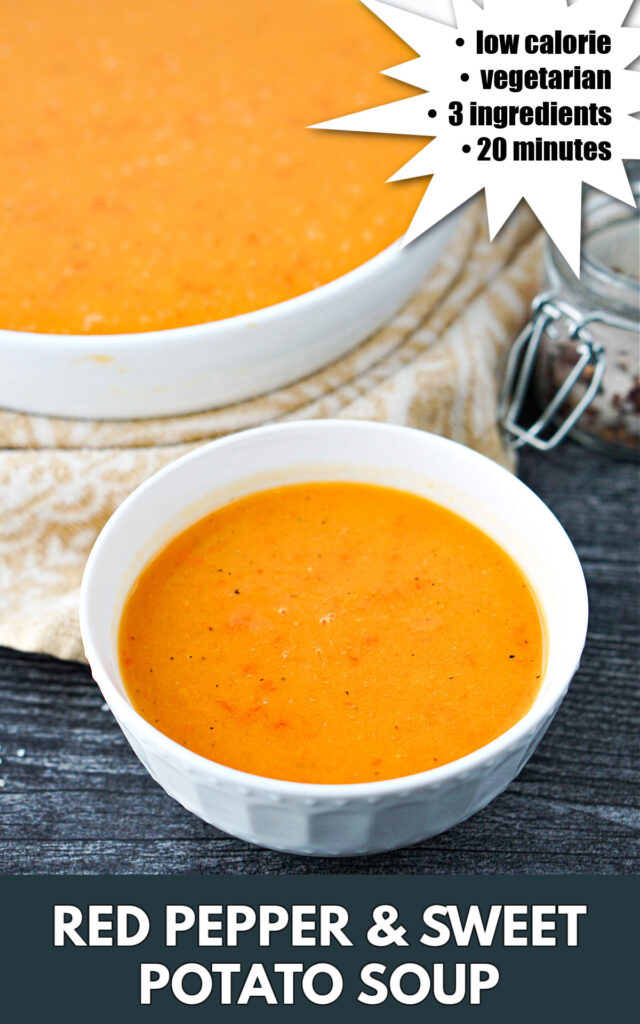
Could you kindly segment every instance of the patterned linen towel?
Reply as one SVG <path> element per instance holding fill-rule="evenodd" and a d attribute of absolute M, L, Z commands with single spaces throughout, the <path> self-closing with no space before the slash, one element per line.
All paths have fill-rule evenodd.
<path fill-rule="evenodd" d="M 495 416 L 498 383 L 506 351 L 528 316 L 530 303 L 539 285 L 541 241 L 536 220 L 523 208 L 515 214 L 494 243 L 488 244 L 483 207 L 478 202 L 469 207 L 452 241 L 419 292 L 393 321 L 347 356 L 301 382 L 262 397 L 211 411 L 165 419 L 93 422 L 37 417 L 0 410 L 0 644 L 72 659 L 83 659 L 77 614 L 79 588 L 84 564 L 97 534 L 117 505 L 146 477 L 180 455 L 213 438 L 255 425 L 289 419 L 340 416 L 405 424 L 454 438 L 513 469 L 512 457 L 503 447 Z"/>

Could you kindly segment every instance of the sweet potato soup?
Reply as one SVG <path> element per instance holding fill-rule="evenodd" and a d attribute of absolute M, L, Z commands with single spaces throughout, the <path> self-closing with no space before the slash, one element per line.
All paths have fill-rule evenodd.
<path fill-rule="evenodd" d="M 381 70 L 411 58 L 414 54 L 357 0 L 6 0 L 0 0 L 0 182 L 0 327 L 24 331 L 97 334 L 148 331 L 210 321 L 266 307 L 327 283 L 371 258 L 403 234 L 425 186 L 424 181 L 387 185 L 384 181 L 425 143 L 421 140 L 309 130 L 311 124 L 411 94 L 412 90 L 378 74 Z"/>
<path fill-rule="evenodd" d="M 266 777 L 316 783 L 355 783 L 408 775 L 445 764 L 486 744 L 518 721 L 531 706 L 539 688 L 544 664 L 544 633 L 535 597 L 518 567 L 493 540 L 451 511 L 411 494 L 375 486 L 350 483 L 317 483 L 282 487 L 257 493 L 218 509 L 171 541 L 143 571 L 126 602 L 120 627 L 119 657 L 126 688 L 136 710 L 158 729 L 186 747 L 224 765 Z"/>

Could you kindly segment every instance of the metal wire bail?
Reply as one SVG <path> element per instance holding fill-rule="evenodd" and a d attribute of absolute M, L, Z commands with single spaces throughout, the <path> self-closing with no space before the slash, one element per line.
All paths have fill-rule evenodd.
<path fill-rule="evenodd" d="M 593 400 L 600 386 L 606 367 L 606 356 L 602 345 L 595 341 L 588 327 L 591 322 L 600 321 L 617 326 L 617 320 L 602 312 L 591 313 L 585 316 L 559 298 L 556 292 L 548 291 L 537 296 L 532 303 L 532 317 L 511 348 L 507 361 L 498 403 L 498 421 L 507 435 L 507 445 L 514 450 L 527 444 L 543 452 L 552 449 L 566 436 Z M 579 357 L 573 368 L 535 422 L 527 428 L 519 424 L 519 420 L 532 377 L 540 344 L 550 324 L 564 318 L 568 325 L 568 337 L 576 342 L 576 352 Z M 542 432 L 554 421 L 570 393 L 587 373 L 589 367 L 593 367 L 585 392 L 572 410 L 548 438 L 541 437 Z"/>

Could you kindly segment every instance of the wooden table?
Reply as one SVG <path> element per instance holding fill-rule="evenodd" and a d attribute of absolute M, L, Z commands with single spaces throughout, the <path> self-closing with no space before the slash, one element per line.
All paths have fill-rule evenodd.
<path fill-rule="evenodd" d="M 638 466 L 609 461 L 570 442 L 553 454 L 525 453 L 521 463 L 521 477 L 547 502 L 569 532 L 581 558 L 590 590 L 591 622 L 583 664 L 546 738 L 518 779 L 484 811 L 452 830 L 415 847 L 373 857 L 334 860 L 301 858 L 256 848 L 207 826 L 167 796 L 139 764 L 106 708 L 86 666 L 0 649 L 0 873 L 248 873 L 252 874 L 328 872 L 391 873 L 631 873 L 640 871 L 639 645 L 640 637 Z"/>

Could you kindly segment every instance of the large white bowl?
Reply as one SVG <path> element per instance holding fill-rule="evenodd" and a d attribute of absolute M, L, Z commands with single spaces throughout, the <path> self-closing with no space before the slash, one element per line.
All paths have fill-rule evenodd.
<path fill-rule="evenodd" d="M 577 668 L 585 640 L 588 613 L 586 588 L 578 558 L 565 532 L 547 507 L 520 481 L 484 457 L 449 440 L 406 428 L 367 422 L 329 420 L 291 423 L 246 431 L 209 444 L 170 465 L 138 488 L 109 520 L 91 553 L 83 579 L 80 616 L 85 651 L 96 681 L 135 752 L 161 786 L 188 809 L 223 830 L 260 845 L 303 854 L 332 855 L 363 854 L 411 844 L 449 828 L 488 804 L 520 771 L 547 729 Z M 496 740 L 455 762 L 412 776 L 371 783 L 338 785 L 295 783 L 259 777 L 216 764 L 188 750 L 159 732 L 133 709 L 122 682 L 117 659 L 117 628 L 127 593 L 144 564 L 177 532 L 227 501 L 268 486 L 314 480 L 347 480 L 380 483 L 412 491 L 452 508 L 492 536 L 520 565 L 537 595 L 548 633 L 548 659 L 539 694 L 526 716 Z"/>
<path fill-rule="evenodd" d="M 100 419 L 142 418 L 183 414 L 216 407 L 253 397 L 307 376 L 345 354 L 391 318 L 418 288 L 448 243 L 461 213 L 457 211 L 406 247 L 395 244 L 351 272 L 308 293 L 261 310 L 215 322 L 161 331 L 114 335 L 56 335 L 0 330 L 0 407 L 43 415 Z"/>

